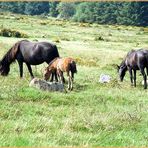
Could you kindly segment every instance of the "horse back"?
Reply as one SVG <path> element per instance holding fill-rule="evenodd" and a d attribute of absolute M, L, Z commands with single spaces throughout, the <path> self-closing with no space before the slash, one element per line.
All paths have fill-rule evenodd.
<path fill-rule="evenodd" d="M 61 59 L 60 59 L 58 63 L 58 67 L 61 71 L 66 72 L 70 71 L 74 73 L 76 73 L 77 72 L 76 67 L 76 63 L 73 58 L 63 58 Z"/>
<path fill-rule="evenodd" d="M 143 67 L 147 67 L 148 63 L 148 50 L 139 49 L 141 50 L 133 51 L 129 53 L 128 54 L 126 58 L 126 64 L 127 66 L 132 68 L 135 69 L 140 69 L 138 68 L 142 66 Z"/>
<path fill-rule="evenodd" d="M 23 60 L 23 61 L 31 64 L 32 65 L 36 65 L 40 64 L 44 62 L 50 63 L 54 58 L 59 57 L 59 55 L 56 45 L 46 42 L 35 42 L 24 41 L 20 42 L 20 52 L 18 58 Z"/>

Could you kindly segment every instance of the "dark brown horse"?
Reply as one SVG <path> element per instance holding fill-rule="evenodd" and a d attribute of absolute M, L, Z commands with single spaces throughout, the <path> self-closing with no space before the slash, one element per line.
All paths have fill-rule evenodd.
<path fill-rule="evenodd" d="M 44 63 L 42 62 L 46 62 L 48 65 L 54 58 L 59 57 L 59 54 L 56 45 L 46 42 L 31 42 L 27 40 L 23 40 L 18 42 L 4 55 L 4 56 L 0 62 L 0 74 L 4 76 L 7 76 L 10 70 L 10 64 L 16 60 L 18 61 L 20 72 L 20 77 L 24 76 L 23 75 L 23 62 L 26 63 L 27 66 L 31 76 L 33 78 L 34 76 L 32 72 L 31 64 L 32 65 L 38 65 Z"/>
<path fill-rule="evenodd" d="M 131 83 L 133 86 L 133 78 L 134 78 L 134 85 L 136 88 L 136 71 L 139 70 L 140 70 L 141 74 L 143 75 L 144 83 L 144 89 L 147 89 L 147 83 L 148 67 L 148 50 L 144 49 L 140 49 L 138 50 L 134 50 L 130 51 L 120 65 L 119 67 L 118 65 L 118 70 L 121 82 L 122 81 L 123 81 L 125 75 L 127 70 L 129 71 Z M 147 73 L 147 75 L 145 72 L 145 68 Z M 134 77 L 133 77 L 133 73 L 134 73 Z"/>

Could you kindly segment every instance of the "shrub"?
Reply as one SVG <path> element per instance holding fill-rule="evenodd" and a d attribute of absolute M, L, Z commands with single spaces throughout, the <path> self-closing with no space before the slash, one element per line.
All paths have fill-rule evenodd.
<path fill-rule="evenodd" d="M 19 31 L 8 29 L 5 28 L 0 31 L 0 36 L 9 37 L 23 38 L 27 38 L 28 36 L 28 35 Z"/>
<path fill-rule="evenodd" d="M 53 42 L 60 43 L 60 39 L 59 38 L 55 38 L 53 41 Z"/>
<path fill-rule="evenodd" d="M 97 64 L 97 60 L 95 59 L 86 59 L 85 57 L 85 59 L 81 57 L 76 57 L 75 59 L 78 64 L 81 65 L 92 67 L 99 66 Z"/>
<path fill-rule="evenodd" d="M 96 36 L 94 40 L 96 41 L 101 40 L 99 41 L 104 41 L 104 38 L 102 36 L 98 36 L 97 38 Z"/>

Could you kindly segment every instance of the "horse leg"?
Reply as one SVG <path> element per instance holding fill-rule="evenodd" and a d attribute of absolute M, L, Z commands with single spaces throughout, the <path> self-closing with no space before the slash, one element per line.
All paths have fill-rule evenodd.
<path fill-rule="evenodd" d="M 146 67 L 147 73 L 147 77 L 148 75 L 148 67 Z"/>
<path fill-rule="evenodd" d="M 144 68 L 140 68 L 140 70 L 143 76 L 144 82 L 144 89 L 147 89 L 147 78 L 146 74 L 144 70 Z"/>
<path fill-rule="evenodd" d="M 27 66 L 32 80 L 34 77 L 34 76 L 32 72 L 32 68 L 31 68 L 30 64 L 26 63 Z"/>
<path fill-rule="evenodd" d="M 54 75 L 55 73 L 55 81 L 58 82 L 57 71 L 55 71 Z"/>
<path fill-rule="evenodd" d="M 54 76 L 54 72 L 52 72 L 50 78 L 51 76 L 50 81 L 51 82 L 53 82 Z"/>
<path fill-rule="evenodd" d="M 131 81 L 131 85 L 133 85 L 133 77 L 132 70 L 133 69 L 129 68 L 130 79 Z"/>
<path fill-rule="evenodd" d="M 60 81 L 63 85 L 64 84 L 63 79 L 63 75 L 62 71 L 58 69 L 57 71 L 58 77 L 59 75 Z"/>
<path fill-rule="evenodd" d="M 74 77 L 74 73 L 72 71 L 71 74 L 70 78 L 71 84 L 71 90 L 73 90 L 73 85 Z"/>
<path fill-rule="evenodd" d="M 71 72 L 72 77 L 72 81 L 74 81 L 74 74 L 75 73 Z"/>
<path fill-rule="evenodd" d="M 23 76 L 23 62 L 18 61 L 20 73 L 20 78 L 24 77 Z"/>
<path fill-rule="evenodd" d="M 60 72 L 62 73 L 62 79 L 63 83 L 65 83 L 65 79 L 63 73 L 64 72 Z"/>
<path fill-rule="evenodd" d="M 136 70 L 134 70 L 134 85 L 136 88 Z"/>
<path fill-rule="evenodd" d="M 68 90 L 71 90 L 71 77 L 69 71 L 67 71 L 68 81 Z"/>

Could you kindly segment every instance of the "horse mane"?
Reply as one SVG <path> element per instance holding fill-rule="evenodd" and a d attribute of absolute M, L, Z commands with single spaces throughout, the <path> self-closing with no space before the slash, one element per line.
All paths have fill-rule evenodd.
<path fill-rule="evenodd" d="M 15 61 L 17 53 L 19 49 L 19 46 L 20 42 L 16 42 L 18 43 L 15 43 L 13 47 L 10 48 L 10 50 L 8 50 L 6 54 L 5 54 L 0 62 L 0 71 L 1 75 L 8 75 L 8 74 L 10 70 L 10 64 Z"/>
<path fill-rule="evenodd" d="M 128 52 L 126 56 L 124 58 L 120 65 L 121 66 L 126 65 L 125 62 L 128 56 L 137 50 L 132 49 L 132 50 Z"/>

